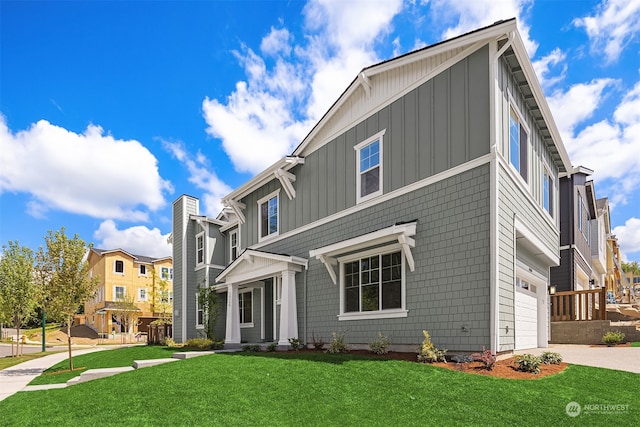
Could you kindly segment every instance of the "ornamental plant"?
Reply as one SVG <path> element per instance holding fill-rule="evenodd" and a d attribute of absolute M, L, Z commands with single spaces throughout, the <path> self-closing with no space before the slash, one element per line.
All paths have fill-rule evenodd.
<path fill-rule="evenodd" d="M 606 333 L 605 333 L 602 338 L 602 342 L 608 346 L 611 346 L 619 344 L 623 342 L 625 338 L 625 334 L 621 332 L 615 331 L 610 331 Z"/>
<path fill-rule="evenodd" d="M 531 354 L 524 354 L 516 357 L 516 363 L 518 366 L 518 370 L 523 372 L 527 372 L 537 374 L 540 372 L 541 358 L 538 357 Z"/>
<path fill-rule="evenodd" d="M 558 364 L 562 362 L 562 357 L 559 353 L 555 352 L 551 352 L 547 351 L 547 352 L 542 353 L 540 357 L 542 365 L 543 364 Z"/>
<path fill-rule="evenodd" d="M 473 360 L 481 362 L 483 364 L 483 368 L 487 370 L 492 370 L 495 365 L 497 358 L 495 354 L 494 354 L 483 346 L 483 350 L 482 353 L 474 353 L 470 356 L 474 359 Z"/>
<path fill-rule="evenodd" d="M 369 343 L 369 348 L 370 352 L 380 355 L 387 354 L 389 350 L 387 349 L 390 345 L 390 341 L 388 337 L 384 335 L 379 331 L 376 339 Z"/>
<path fill-rule="evenodd" d="M 447 350 L 445 349 L 441 350 L 436 347 L 431 341 L 428 331 L 423 330 L 424 339 L 422 344 L 419 348 L 417 358 L 419 362 L 426 363 L 445 362 L 446 364 L 445 354 Z"/>
<path fill-rule="evenodd" d="M 329 345 L 328 352 L 333 354 L 342 353 L 347 353 L 349 350 L 348 346 L 345 340 L 345 333 L 343 332 L 338 333 L 334 332 L 332 334 L 332 341 Z"/>

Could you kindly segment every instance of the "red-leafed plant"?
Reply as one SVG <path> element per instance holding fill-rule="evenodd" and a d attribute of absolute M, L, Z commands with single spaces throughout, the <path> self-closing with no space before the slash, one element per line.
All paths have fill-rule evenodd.
<path fill-rule="evenodd" d="M 483 350 L 482 353 L 474 353 L 470 356 L 474 359 L 472 360 L 480 361 L 483 365 L 484 368 L 488 370 L 492 370 L 495 364 L 497 359 L 495 354 L 494 354 L 483 346 Z"/>

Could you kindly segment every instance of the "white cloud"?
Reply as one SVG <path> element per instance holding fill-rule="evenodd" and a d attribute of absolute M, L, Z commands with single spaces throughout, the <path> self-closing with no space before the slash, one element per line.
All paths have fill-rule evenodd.
<path fill-rule="evenodd" d="M 597 7 L 594 15 L 575 19 L 573 22 L 575 26 L 584 28 L 591 41 L 591 51 L 596 54 L 604 53 L 606 62 L 611 63 L 617 60 L 626 46 L 636 37 L 640 34 L 640 2 L 636 0 L 605 0 Z"/>
<path fill-rule="evenodd" d="M 29 214 L 38 217 L 45 216 L 49 209 L 87 215 L 97 218 L 110 218 L 143 221 L 147 220 L 149 210 L 156 211 L 165 205 L 164 193 L 173 191 L 170 182 L 162 179 L 158 172 L 157 159 L 140 142 L 133 140 L 119 140 L 108 134 L 104 136 L 102 127 L 90 125 L 81 135 L 41 120 L 26 130 L 13 134 L 6 124 L 6 119 L 0 114 L 0 138 L 2 145 L 0 152 L 0 192 L 29 193 L 33 197 L 26 208 Z"/>
<path fill-rule="evenodd" d="M 208 126 L 207 133 L 221 140 L 223 148 L 238 171 L 256 173 L 288 154 L 297 146 L 360 70 L 378 60 L 373 48 L 377 38 L 391 31 L 391 21 L 403 5 L 399 0 L 368 2 L 364 8 L 362 2 L 340 2 L 320 0 L 308 2 L 304 10 L 306 34 L 301 45 L 292 44 L 292 37 L 286 29 L 273 29 L 261 42 L 261 53 L 275 59 L 274 65 L 268 66 L 262 58 L 246 47 L 235 53 L 247 75 L 247 81 L 238 81 L 232 94 L 224 101 L 206 98 L 202 103 L 203 114 Z"/>
<path fill-rule="evenodd" d="M 145 226 L 135 226 L 122 230 L 118 229 L 116 223 L 112 220 L 104 220 L 94 234 L 94 238 L 98 240 L 94 247 L 102 249 L 122 249 L 132 254 L 146 256 L 156 258 L 160 258 L 172 255 L 172 246 L 166 241 L 170 233 L 164 234 L 157 228 L 150 229 Z"/>
<path fill-rule="evenodd" d="M 566 58 L 566 54 L 557 48 L 545 56 L 532 62 L 533 67 L 540 83 L 543 89 L 547 90 L 552 87 L 565 78 L 567 69 Z M 556 67 L 560 67 L 560 70 L 557 70 Z M 553 73 L 553 77 L 550 75 Z"/>
<path fill-rule="evenodd" d="M 203 204 L 202 212 L 206 215 L 215 217 L 222 209 L 221 198 L 232 191 L 230 187 L 217 177 L 206 157 L 200 151 L 194 156 L 187 152 L 183 144 L 178 142 L 162 141 L 163 147 L 173 155 L 180 163 L 186 167 L 190 175 L 189 181 L 206 193 L 201 197 Z"/>
<path fill-rule="evenodd" d="M 633 217 L 627 220 L 624 225 L 618 226 L 613 229 L 612 232 L 618 238 L 618 242 L 623 253 L 625 255 L 632 253 L 640 253 L 640 219 Z"/>
<path fill-rule="evenodd" d="M 432 7 L 437 12 L 436 19 L 440 22 L 447 22 L 456 21 L 454 25 L 446 29 L 443 33 L 443 37 L 448 39 L 478 28 L 490 25 L 497 21 L 509 19 L 515 17 L 518 21 L 518 28 L 527 51 L 530 57 L 534 56 L 539 44 L 531 39 L 529 33 L 530 29 L 524 19 L 529 9 L 533 4 L 533 0 L 506 0 L 502 1 L 488 0 L 459 1 L 439 0 L 433 0 Z"/>

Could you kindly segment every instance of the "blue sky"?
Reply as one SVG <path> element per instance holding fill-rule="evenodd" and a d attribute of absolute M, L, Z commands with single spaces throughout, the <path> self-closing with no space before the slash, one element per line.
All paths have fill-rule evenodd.
<path fill-rule="evenodd" d="M 203 212 L 214 217 L 220 210 L 220 198 L 295 148 L 363 67 L 495 22 L 515 17 L 574 166 L 581 165 L 594 170 L 596 197 L 608 197 L 612 208 L 612 225 L 626 260 L 640 260 L 640 0 L 585 1 L 473 0 L 450 2 L 442 0 L 386 1 L 164 1 L 46 2 L 1 0 L 0 9 L 0 244 L 15 240 L 36 250 L 47 231 L 65 226 L 69 235 L 76 233 L 99 248 L 121 248 L 141 255 L 164 256 L 172 251 L 165 241 L 171 230 L 171 203 L 183 193 L 200 198 Z"/>

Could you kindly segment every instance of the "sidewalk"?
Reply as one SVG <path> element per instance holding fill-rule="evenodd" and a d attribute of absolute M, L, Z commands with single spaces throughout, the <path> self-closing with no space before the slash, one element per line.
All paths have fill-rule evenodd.
<path fill-rule="evenodd" d="M 64 360 L 68 359 L 68 352 L 64 351 L 59 353 L 49 355 L 22 363 L 5 369 L 0 371 L 0 401 L 22 390 L 35 378 L 40 375 L 43 371 Z M 102 346 L 98 348 L 82 349 L 74 349 L 72 355 L 76 356 L 88 353 L 116 348 L 122 346 Z"/>
<path fill-rule="evenodd" d="M 574 364 L 617 370 L 640 373 L 640 347 L 624 347 L 616 346 L 612 347 L 564 344 L 550 344 L 548 348 L 541 348 L 526 350 L 518 350 L 514 354 L 532 354 L 537 356 L 546 351 L 561 353 L 564 362 Z"/>

